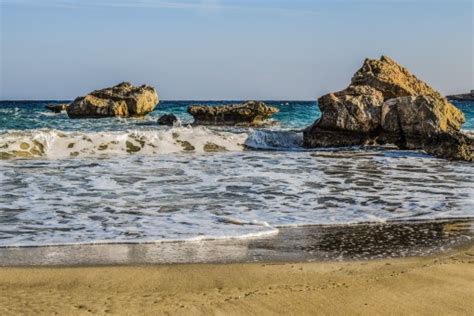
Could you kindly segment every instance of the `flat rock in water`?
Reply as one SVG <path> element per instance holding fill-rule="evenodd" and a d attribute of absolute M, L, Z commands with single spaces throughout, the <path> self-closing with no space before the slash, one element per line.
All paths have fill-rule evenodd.
<path fill-rule="evenodd" d="M 383 56 L 378 60 L 366 59 L 362 67 L 354 75 L 348 88 L 338 92 L 330 93 L 319 98 L 318 102 L 322 114 L 320 118 L 304 131 L 304 146 L 309 147 L 326 147 L 380 144 L 392 143 L 403 149 L 421 149 L 438 157 L 469 161 L 473 159 L 470 149 L 471 139 L 459 131 L 464 121 L 464 114 L 438 92 L 412 74 L 406 69 L 387 56 Z"/>
<path fill-rule="evenodd" d="M 277 108 L 268 106 L 263 102 L 259 101 L 249 101 L 242 104 L 235 104 L 220 106 L 194 105 L 189 107 L 187 111 L 194 117 L 194 124 L 199 125 L 232 125 L 257 126 L 266 124 L 271 116 L 279 111 Z"/>
<path fill-rule="evenodd" d="M 123 82 L 115 86 L 108 88 L 93 91 L 85 96 L 76 98 L 70 105 L 67 110 L 68 116 L 72 118 L 89 118 L 118 117 L 143 116 L 154 110 L 159 101 L 157 92 L 152 86 L 144 85 L 137 87 L 127 82 Z"/>

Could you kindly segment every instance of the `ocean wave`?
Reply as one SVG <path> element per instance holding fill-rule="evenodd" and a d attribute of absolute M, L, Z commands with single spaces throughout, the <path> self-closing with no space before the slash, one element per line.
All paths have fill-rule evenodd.
<path fill-rule="evenodd" d="M 172 128 L 147 130 L 112 131 L 92 132 L 68 132 L 51 129 L 19 130 L 12 130 L 0 133 L 0 159 L 31 158 L 38 158 L 61 159 L 79 157 L 103 157 L 132 154 L 152 155 L 177 153 L 181 152 L 204 153 L 232 151 L 242 151 L 246 149 L 269 150 L 302 150 L 302 133 L 298 131 L 237 129 L 214 129 L 200 126 L 196 127 L 176 126 Z"/>
<path fill-rule="evenodd" d="M 474 130 L 468 129 L 462 129 L 461 132 L 462 132 L 468 136 L 469 138 L 474 139 Z"/>
<path fill-rule="evenodd" d="M 30 248 L 43 247 L 69 246 L 102 245 L 124 245 L 153 244 L 180 243 L 184 243 L 206 241 L 216 241 L 247 240 L 258 239 L 277 235 L 279 233 L 279 229 L 269 226 L 264 226 L 264 229 L 253 231 L 249 229 L 242 231 L 236 230 L 220 235 L 208 234 L 210 235 L 202 235 L 185 238 L 165 238 L 161 239 L 145 238 L 129 240 L 130 239 L 99 240 L 101 239 L 86 241 L 65 241 L 41 243 L 30 241 L 16 243 L 5 245 L 0 244 L 0 249 L 11 248 L 21 248 L 26 247 Z"/>
<path fill-rule="evenodd" d="M 287 150 L 298 150 L 302 149 L 303 139 L 303 134 L 301 131 L 269 130 L 256 130 L 250 133 L 245 143 L 246 146 L 250 148 L 267 150 L 269 149 L 274 150 L 278 150 L 282 149 Z"/>
<path fill-rule="evenodd" d="M 208 152 L 231 151 L 242 151 L 248 135 L 244 133 L 235 133 L 211 130 L 205 127 L 174 127 L 169 129 L 151 130 L 134 130 L 114 132 L 67 132 L 56 130 L 45 130 L 11 131 L 0 133 L 0 158 L 5 159 L 42 157 L 47 158 L 94 157 L 102 157 L 133 154 L 143 154 L 147 155 L 164 154 L 183 152 L 203 153 Z"/>

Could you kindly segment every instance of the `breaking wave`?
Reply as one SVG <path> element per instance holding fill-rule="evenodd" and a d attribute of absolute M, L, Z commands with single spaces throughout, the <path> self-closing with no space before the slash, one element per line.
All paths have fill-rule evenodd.
<path fill-rule="evenodd" d="M 47 129 L 20 131 L 9 131 L 0 133 L 0 159 L 31 158 L 38 158 L 61 159 L 79 157 L 108 157 L 120 155 L 139 154 L 146 155 L 167 154 L 183 152 L 200 153 L 235 151 L 241 151 L 245 149 L 272 150 L 289 150 L 301 148 L 302 140 L 302 133 L 293 131 L 261 130 L 217 130 L 204 127 L 175 127 L 167 129 L 90 132 L 67 132 L 51 129 Z"/>
<path fill-rule="evenodd" d="M 276 150 L 282 149 L 287 150 L 298 150 L 302 148 L 303 140 L 303 135 L 301 131 L 295 131 L 287 130 L 289 131 L 279 130 L 281 131 L 273 130 L 254 130 L 249 136 L 245 143 L 247 147 L 255 149 Z"/>
<path fill-rule="evenodd" d="M 204 127 L 175 127 L 170 129 L 142 131 L 92 132 L 66 132 L 55 130 L 11 131 L 0 133 L 0 158 L 4 159 L 36 157 L 55 158 L 82 157 L 102 157 L 133 154 L 143 154 L 148 155 L 187 152 L 199 153 L 225 151 L 241 151 L 244 147 L 244 143 L 247 138 L 247 133 L 233 133 L 221 131 L 214 131 Z"/>

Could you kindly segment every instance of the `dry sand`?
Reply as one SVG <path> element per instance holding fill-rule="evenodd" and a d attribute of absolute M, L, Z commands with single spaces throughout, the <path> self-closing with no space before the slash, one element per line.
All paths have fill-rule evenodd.
<path fill-rule="evenodd" d="M 0 315 L 26 314 L 30 315 L 45 314 L 69 315 L 80 314 L 141 314 L 152 315 L 167 314 L 198 315 L 202 314 L 233 315 L 247 314 L 252 315 L 279 314 L 292 315 L 316 314 L 325 315 L 370 314 L 398 315 L 403 314 L 446 315 L 474 315 L 474 246 L 472 245 L 433 257 L 342 262 L 286 263 L 270 264 L 193 264 L 145 266 L 0 268 Z"/>

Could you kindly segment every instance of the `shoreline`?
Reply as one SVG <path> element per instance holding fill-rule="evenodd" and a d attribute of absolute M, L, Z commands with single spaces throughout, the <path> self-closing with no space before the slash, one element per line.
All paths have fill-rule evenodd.
<path fill-rule="evenodd" d="M 131 265 L 204 263 L 219 264 L 259 262 L 263 263 L 365 260 L 406 257 L 423 257 L 433 255 L 472 244 L 474 237 L 474 220 L 470 219 L 452 220 L 410 221 L 337 225 L 317 225 L 279 228 L 276 233 L 266 234 L 253 238 L 213 239 L 161 242 L 77 244 L 70 245 L 28 246 L 19 247 L 9 246 L 0 248 L 0 267 L 41 266 L 127 266 Z"/>
<path fill-rule="evenodd" d="M 259 315 L 291 313 L 301 315 L 316 314 L 416 314 L 431 315 L 436 314 L 467 315 L 474 307 L 474 243 L 470 242 L 459 248 L 431 256 L 388 259 L 286 263 L 181 264 L 110 266 L 66 267 L 0 267 L 0 311 L 1 315 L 30 314 L 57 314 L 80 315 L 91 313 L 102 315 L 113 314 L 179 315 L 230 314 L 248 314 Z"/>

